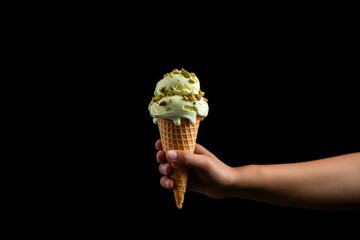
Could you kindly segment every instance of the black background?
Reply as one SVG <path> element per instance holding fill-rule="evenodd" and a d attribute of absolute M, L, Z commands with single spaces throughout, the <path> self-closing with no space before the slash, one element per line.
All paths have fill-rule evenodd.
<path fill-rule="evenodd" d="M 158 23 L 128 26 L 122 19 L 108 20 L 89 22 L 66 29 L 67 35 L 61 35 L 43 55 L 42 76 L 50 80 L 45 93 L 50 101 L 43 104 L 47 111 L 39 123 L 44 130 L 41 148 L 47 160 L 46 182 L 42 176 L 33 194 L 38 208 L 31 208 L 30 212 L 41 214 L 47 228 L 53 228 L 59 231 L 75 230 L 77 234 L 113 234 L 119 237 L 123 233 L 169 237 L 179 226 L 183 235 L 212 233 L 235 236 L 256 226 L 253 236 L 266 232 L 270 235 L 281 234 L 284 227 L 300 234 L 309 230 L 334 231 L 341 225 L 345 232 L 351 232 L 353 222 L 359 221 L 359 213 L 310 210 L 277 206 L 240 199 L 214 200 L 188 190 L 182 210 L 177 209 L 172 192 L 161 188 L 154 144 L 159 137 L 157 126 L 152 121 L 148 109 L 157 81 L 174 68 L 183 68 L 197 75 L 209 104 L 209 114 L 200 125 L 198 141 L 228 165 L 265 164 L 304 161 L 359 151 L 360 141 L 359 117 L 358 66 L 353 59 L 356 55 L 356 39 L 352 30 L 334 22 L 305 23 L 301 21 L 294 21 L 288 24 L 264 21 L 256 23 L 242 22 L 236 27 L 228 29 L 222 25 L 202 22 L 187 28 L 166 27 L 160 30 Z"/>
<path fill-rule="evenodd" d="M 70 140 L 78 155 L 69 157 L 66 162 L 71 170 L 70 192 L 65 188 L 65 207 L 70 221 L 83 222 L 91 225 L 103 224 L 108 227 L 116 225 L 145 227 L 154 224 L 160 233 L 162 228 L 170 229 L 179 224 L 191 232 L 203 228 L 214 228 L 223 225 L 233 229 L 274 224 L 281 226 L 293 223 L 294 228 L 303 227 L 308 228 L 318 224 L 328 227 L 360 218 L 357 212 L 333 212 L 290 208 L 238 199 L 214 200 L 190 191 L 186 193 L 183 209 L 177 210 L 172 192 L 164 189 L 159 185 L 160 176 L 155 156 L 154 142 L 159 138 L 157 126 L 153 124 L 147 108 L 158 80 L 174 68 L 184 68 L 197 74 L 209 103 L 209 115 L 201 124 L 197 140 L 230 166 L 304 161 L 359 151 L 359 135 L 356 88 L 350 75 L 351 68 L 332 58 L 319 57 L 315 60 L 292 49 L 286 56 L 263 60 L 260 53 L 255 59 L 252 52 L 238 61 L 208 60 L 177 61 L 172 59 L 165 61 L 150 60 L 136 62 L 127 69 L 121 69 L 91 88 L 91 101 L 86 100 L 74 113 L 80 121 L 75 125 L 75 139 Z"/>

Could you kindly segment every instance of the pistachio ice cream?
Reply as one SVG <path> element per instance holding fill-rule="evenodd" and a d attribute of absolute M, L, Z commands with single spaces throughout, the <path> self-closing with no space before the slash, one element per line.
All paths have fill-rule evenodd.
<path fill-rule="evenodd" d="M 201 117 L 202 119 L 208 115 L 209 108 L 206 97 L 204 99 L 204 92 L 201 91 L 199 80 L 195 74 L 189 72 L 184 69 L 179 70 L 174 68 L 170 73 L 166 73 L 163 77 L 157 84 L 151 101 L 148 108 L 155 124 L 157 123 L 158 119 L 162 118 L 171 119 L 177 127 L 179 126 L 182 118 L 188 119 L 190 123 L 195 124 L 196 118 Z"/>

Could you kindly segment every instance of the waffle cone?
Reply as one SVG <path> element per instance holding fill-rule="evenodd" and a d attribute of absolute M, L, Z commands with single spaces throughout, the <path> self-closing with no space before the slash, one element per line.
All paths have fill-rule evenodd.
<path fill-rule="evenodd" d="M 201 118 L 199 116 L 196 120 L 195 124 L 191 124 L 188 119 L 181 119 L 181 123 L 180 126 L 176 126 L 172 120 L 166 119 L 159 119 L 158 124 L 162 145 L 164 151 L 173 150 L 179 150 L 191 152 L 195 152 L 195 146 L 199 127 Z M 173 192 L 176 203 L 177 208 L 181 209 L 183 204 L 186 190 L 187 186 L 188 174 L 187 168 L 179 166 L 178 164 L 170 163 L 173 169 L 171 176 L 174 182 Z"/>

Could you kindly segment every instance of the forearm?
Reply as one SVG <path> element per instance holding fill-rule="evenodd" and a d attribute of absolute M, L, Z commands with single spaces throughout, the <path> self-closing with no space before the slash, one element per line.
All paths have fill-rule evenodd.
<path fill-rule="evenodd" d="M 235 197 L 240 197 L 253 200 L 286 206 L 320 209 L 348 210 L 355 209 L 360 210 L 360 153 L 353 153 L 344 155 L 323 159 L 299 163 L 264 165 L 252 165 L 235 168 L 234 180 L 229 195 Z"/>

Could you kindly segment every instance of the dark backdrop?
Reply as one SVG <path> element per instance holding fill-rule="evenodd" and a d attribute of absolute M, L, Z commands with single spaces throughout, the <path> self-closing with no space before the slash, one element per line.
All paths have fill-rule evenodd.
<path fill-rule="evenodd" d="M 111 229 L 120 223 L 125 229 L 129 226 L 159 226 L 154 231 L 173 228 L 171 224 L 179 225 L 189 230 L 218 227 L 222 224 L 232 229 L 261 226 L 290 224 L 295 229 L 300 227 L 309 228 L 323 224 L 324 228 L 360 218 L 357 212 L 336 212 L 298 209 L 271 205 L 240 199 L 214 200 L 190 191 L 186 193 L 185 201 L 182 210 L 177 209 L 172 193 L 160 187 L 158 167 L 155 157 L 154 143 L 159 137 L 157 126 L 152 121 L 147 108 L 158 80 L 174 68 L 184 68 L 197 74 L 201 82 L 201 87 L 209 101 L 209 115 L 201 124 L 197 140 L 227 164 L 234 166 L 250 164 L 266 164 L 304 161 L 359 151 L 358 96 L 353 80 L 351 67 L 331 58 L 304 56 L 296 50 L 276 58 L 270 58 L 260 55 L 255 57 L 251 53 L 228 62 L 218 58 L 177 61 L 171 58 L 167 62 L 146 58 L 133 63 L 111 65 L 109 73 L 105 64 L 98 75 L 99 81 L 79 97 L 90 96 L 74 111 L 76 122 L 74 143 L 77 155 L 73 155 L 67 160 L 71 170 L 70 192 L 66 189 L 64 210 L 72 209 L 68 214 L 71 221 L 86 222 L 104 225 Z"/>
<path fill-rule="evenodd" d="M 147 38 L 133 38 L 129 35 L 116 35 L 112 29 L 101 28 L 101 39 L 95 41 L 86 37 L 68 49 L 62 45 L 53 54 L 61 57 L 56 66 L 48 63 L 46 68 L 56 80 L 47 94 L 57 100 L 48 107 L 53 115 L 47 117 L 51 123 L 47 131 L 47 136 L 55 136 L 56 141 L 47 141 L 48 156 L 54 160 L 48 175 L 56 180 L 45 190 L 47 197 L 39 202 L 46 206 L 45 217 L 62 219 L 60 225 L 67 229 L 73 228 L 81 232 L 115 233 L 119 235 L 124 231 L 134 234 L 152 234 L 167 237 L 166 233 L 180 226 L 183 234 L 211 232 L 235 235 L 255 226 L 259 229 L 251 234 L 263 233 L 265 227 L 272 225 L 276 229 L 266 230 L 270 234 L 279 234 L 285 225 L 298 234 L 309 229 L 335 230 L 345 223 L 345 232 L 350 232 L 352 222 L 360 221 L 358 212 L 337 212 L 300 209 L 277 206 L 240 199 L 214 200 L 190 191 L 186 193 L 185 201 L 182 210 L 177 209 L 172 193 L 160 187 L 154 144 L 159 137 L 157 126 L 153 124 L 147 108 L 152 97 L 156 83 L 168 72 L 175 68 L 183 68 L 196 74 L 200 80 L 202 89 L 209 101 L 209 115 L 201 124 L 197 141 L 205 146 L 227 164 L 234 166 L 250 164 L 266 164 L 304 161 L 359 151 L 359 91 L 356 83 L 359 78 L 358 67 L 351 58 L 354 44 L 350 35 L 340 42 L 333 39 L 332 31 L 319 34 L 315 29 L 303 36 L 295 32 L 284 35 L 263 28 L 257 36 L 252 30 L 242 34 L 221 32 L 225 42 L 210 41 L 212 35 L 204 33 L 203 38 L 186 38 L 192 49 L 173 43 L 167 37 L 167 32 Z"/>

